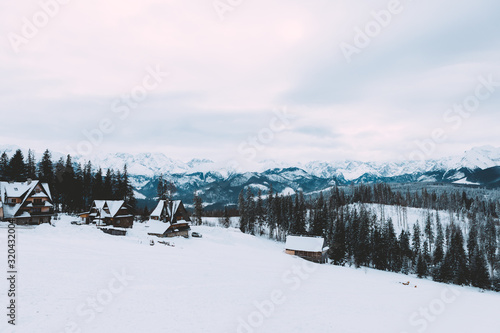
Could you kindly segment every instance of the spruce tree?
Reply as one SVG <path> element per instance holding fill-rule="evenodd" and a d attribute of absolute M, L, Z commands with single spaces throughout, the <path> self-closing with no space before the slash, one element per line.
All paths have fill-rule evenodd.
<path fill-rule="evenodd" d="M 420 233 L 421 235 L 420 226 L 418 220 L 417 221 L 413 226 L 413 233 L 412 242 L 413 256 L 415 264 L 417 263 L 418 256 L 420 255 L 421 251 L 421 242 Z"/>
<path fill-rule="evenodd" d="M 27 178 L 29 178 L 33 180 L 37 178 L 36 171 L 36 163 L 33 151 L 30 149 L 29 148 L 26 164 L 26 168 Z"/>
<path fill-rule="evenodd" d="M 423 254 L 419 254 L 417 259 L 417 263 L 416 272 L 418 277 L 421 278 L 427 276 L 427 264 L 426 262 Z"/>
<path fill-rule="evenodd" d="M 489 262 L 491 275 L 495 274 L 494 273 L 496 255 L 497 247 L 497 233 L 495 223 L 492 217 L 489 215 L 484 226 L 484 248 L 488 262 Z"/>
<path fill-rule="evenodd" d="M 442 225 L 439 219 L 439 215 L 436 215 L 437 232 L 435 241 L 435 245 L 433 257 L 433 263 L 435 266 L 439 265 L 442 261 L 444 257 L 444 235 Z"/>
<path fill-rule="evenodd" d="M 8 173 L 8 179 L 13 181 L 20 182 L 26 181 L 27 175 L 27 170 L 26 165 L 24 161 L 24 157 L 22 152 L 19 148 L 12 157 L 9 162 Z"/>
<path fill-rule="evenodd" d="M 4 151 L 0 157 L 0 181 L 6 181 L 11 180 L 7 177 L 9 177 L 9 160 L 7 155 Z"/>
<path fill-rule="evenodd" d="M 453 223 L 450 227 L 450 242 L 445 255 L 443 263 L 440 268 L 439 281 L 445 282 L 449 282 L 460 285 L 466 285 L 468 282 L 468 271 L 467 258 L 464 247 L 463 235 L 461 229 Z"/>
<path fill-rule="evenodd" d="M 193 198 L 194 213 L 195 223 L 196 225 L 200 225 L 202 224 L 203 208 L 203 204 L 202 199 L 195 191 Z"/>
<path fill-rule="evenodd" d="M 248 219 L 246 209 L 247 206 L 245 200 L 244 190 L 243 189 L 240 191 L 238 203 L 238 208 L 240 216 L 239 223 L 240 221 L 240 228 L 241 232 L 246 233 L 248 229 Z"/>
<path fill-rule="evenodd" d="M 425 228 L 424 232 L 426 237 L 428 249 L 428 253 L 432 253 L 432 245 L 434 242 L 434 235 L 432 223 L 432 215 L 428 211 L 426 219 Z"/>
<path fill-rule="evenodd" d="M 255 226 L 256 222 L 255 205 L 254 196 L 252 191 L 250 187 L 247 188 L 245 203 L 246 207 L 245 206 L 245 211 L 247 215 L 247 232 L 253 235 L 255 235 Z"/>
<path fill-rule="evenodd" d="M 335 226 L 332 241 L 330 244 L 328 253 L 329 257 L 335 265 L 344 265 L 346 261 L 347 250 L 346 247 L 346 236 L 345 223 L 343 219 L 343 214 L 339 215 L 335 222 Z"/>
<path fill-rule="evenodd" d="M 257 196 L 257 200 L 255 208 L 256 222 L 257 233 L 258 235 L 262 235 L 263 234 L 263 230 L 265 223 L 266 220 L 264 204 L 262 197 L 262 191 L 259 189 Z M 227 213 L 227 207 L 225 207 L 225 213 Z"/>
<path fill-rule="evenodd" d="M 52 185 L 54 182 L 54 168 L 50 151 L 47 149 L 44 153 L 41 160 L 38 165 L 38 177 L 41 182 L 44 182 Z"/>
<path fill-rule="evenodd" d="M 95 174 L 93 179 L 92 186 L 92 201 L 95 200 L 101 200 L 105 199 L 104 190 L 103 179 L 102 170 L 100 167 Z"/>
<path fill-rule="evenodd" d="M 231 223 L 229 213 L 227 207 L 227 206 L 224 207 L 223 220 L 223 225 L 225 228 L 229 228 L 231 225 Z"/>

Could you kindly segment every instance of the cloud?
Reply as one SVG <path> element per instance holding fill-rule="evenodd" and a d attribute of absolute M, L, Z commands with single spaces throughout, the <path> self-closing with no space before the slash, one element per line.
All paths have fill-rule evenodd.
<path fill-rule="evenodd" d="M 353 43 L 356 27 L 364 28 L 374 18 L 372 13 L 387 9 L 389 1 L 364 2 L 315 0 L 311 1 L 247 1 L 235 7 L 222 22 L 210 1 L 150 0 L 139 2 L 130 0 L 101 2 L 91 0 L 61 5 L 56 15 L 15 53 L 7 38 L 13 33 L 21 34 L 24 22 L 42 9 L 37 1 L 15 2 L 0 10 L 0 67 L 1 140 L 42 150 L 46 147 L 64 150 L 86 140 L 84 132 L 94 130 L 102 119 L 112 119 L 116 129 L 105 136 L 94 151 L 162 151 L 176 158 L 188 160 L 195 156 L 227 160 L 238 156 L 237 145 L 268 126 L 274 109 L 285 106 L 299 117 L 259 152 L 257 159 L 271 158 L 283 161 L 349 159 L 376 160 L 401 158 L 419 140 L 425 140 L 434 128 L 443 126 L 443 112 L 473 92 L 479 76 L 492 74 L 500 82 L 498 19 L 500 4 L 493 0 L 475 3 L 446 0 L 436 3 L 401 1 L 404 10 L 391 19 L 391 23 L 348 63 L 339 48 L 341 42 Z M 437 155 L 455 154 L 478 144 L 500 145 L 496 130 L 500 100 L 498 93 L 482 104 L 480 110 L 464 122 L 459 131 L 449 132 L 449 140 L 435 151 Z M 151 66 L 159 66 L 170 75 L 122 120 L 112 110 L 113 102 L 140 85 Z"/>

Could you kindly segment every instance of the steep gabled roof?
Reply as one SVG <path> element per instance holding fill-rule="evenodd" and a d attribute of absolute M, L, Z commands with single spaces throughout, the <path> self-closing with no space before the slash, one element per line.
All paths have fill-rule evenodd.
<path fill-rule="evenodd" d="M 294 236 L 287 236 L 285 247 L 288 250 L 302 251 L 311 252 L 323 252 L 324 239 L 321 237 Z"/>
<path fill-rule="evenodd" d="M 110 218 L 114 218 L 122 207 L 123 207 L 125 203 L 124 200 L 94 200 L 92 207 L 95 207 L 98 211 L 99 212 L 98 216 L 102 218 L 108 217 Z M 109 213 L 108 213 L 104 210 L 106 207 L 109 211 Z"/>
<path fill-rule="evenodd" d="M 165 205 L 165 200 L 160 200 L 158 204 L 151 214 L 149 215 L 152 216 L 156 216 L 160 217 L 162 212 Z"/>
<path fill-rule="evenodd" d="M 22 202 L 15 205 L 4 205 L 4 217 L 14 217 L 18 214 L 19 210 L 26 202 L 32 192 L 33 192 L 37 185 L 40 185 L 45 194 L 36 194 L 30 197 L 47 197 L 52 200 L 50 191 L 47 183 L 42 183 L 37 180 L 33 180 L 30 182 L 0 182 L 0 200 L 4 200 L 6 198 L 22 198 Z M 29 217 L 24 212 L 20 217 Z"/>
<path fill-rule="evenodd" d="M 107 203 L 110 213 L 111 217 L 115 217 L 120 209 L 125 203 L 125 201 L 123 200 L 108 200 Z"/>

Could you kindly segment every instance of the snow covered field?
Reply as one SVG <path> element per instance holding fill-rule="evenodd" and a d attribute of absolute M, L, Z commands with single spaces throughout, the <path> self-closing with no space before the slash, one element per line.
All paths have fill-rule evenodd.
<path fill-rule="evenodd" d="M 0 322 L 0 332 L 203 332 L 207 333 L 236 332 L 379 332 L 383 333 L 444 332 L 498 332 L 500 325 L 500 294 L 441 284 L 408 276 L 371 270 L 312 264 L 283 253 L 283 244 L 243 234 L 239 230 L 194 226 L 193 230 L 203 234 L 203 238 L 169 239 L 172 246 L 157 243 L 150 247 L 145 225 L 137 222 L 129 236 L 121 237 L 107 235 L 91 226 L 70 225 L 71 217 L 63 217 L 55 226 L 43 225 L 30 229 L 17 228 L 19 280 L 17 326 L 13 329 L 7 322 L 7 281 L 3 277 L 0 284 L 0 300 L 4 313 Z M 6 226 L 0 225 L 0 246 L 5 254 L 0 265 L 6 273 Z"/>

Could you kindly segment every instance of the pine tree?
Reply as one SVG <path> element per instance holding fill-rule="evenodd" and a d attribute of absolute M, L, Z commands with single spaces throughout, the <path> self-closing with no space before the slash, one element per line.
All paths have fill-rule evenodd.
<path fill-rule="evenodd" d="M 228 228 L 231 226 L 230 216 L 229 215 L 228 211 L 227 206 L 224 207 L 223 220 L 223 227 Z"/>
<path fill-rule="evenodd" d="M 65 163 L 63 158 L 61 157 L 55 165 L 54 170 L 54 193 L 53 197 L 56 204 L 56 206 L 58 210 L 62 208 L 63 200 L 64 200 L 63 195 L 64 191 L 63 186 L 63 177 L 65 170 Z"/>
<path fill-rule="evenodd" d="M 245 206 L 245 211 L 247 215 L 247 232 L 253 235 L 255 235 L 255 226 L 256 222 L 255 207 L 255 203 L 253 193 L 250 187 L 248 187 L 247 190 L 245 202 L 246 208 Z"/>
<path fill-rule="evenodd" d="M 329 257 L 335 265 L 344 265 L 346 261 L 347 252 L 346 245 L 346 234 L 345 223 L 343 219 L 343 213 L 335 220 L 335 227 L 332 241 L 330 244 L 329 253 Z"/>
<path fill-rule="evenodd" d="M 439 219 L 439 215 L 437 213 L 436 215 L 437 233 L 435 241 L 435 247 L 433 257 L 433 264 L 437 266 L 441 263 L 444 257 L 444 235 L 442 225 Z"/>
<path fill-rule="evenodd" d="M 468 276 L 467 257 L 465 253 L 463 237 L 461 229 L 453 224 L 450 227 L 450 243 L 447 249 L 444 259 L 442 266 L 441 264 L 438 280 L 442 282 L 449 282 L 460 285 L 464 285 L 468 283 Z"/>
<path fill-rule="evenodd" d="M 90 161 L 88 161 L 85 165 L 83 172 L 83 189 L 82 193 L 83 199 L 83 206 L 88 209 L 89 206 L 90 208 L 92 197 L 92 189 L 93 181 L 92 170 L 92 166 Z"/>
<path fill-rule="evenodd" d="M 96 173 L 95 173 L 92 184 L 92 193 L 93 199 L 91 200 L 101 200 L 105 199 L 104 187 L 103 180 L 102 170 L 100 167 Z"/>
<path fill-rule="evenodd" d="M 108 200 L 112 200 L 113 198 L 113 171 L 110 169 L 108 169 L 104 178 L 103 189 L 103 199 Z"/>
<path fill-rule="evenodd" d="M 323 194 L 324 193 L 320 192 L 320 196 L 316 202 L 314 211 L 313 215 L 312 226 L 312 235 L 317 236 L 324 236 L 325 229 L 326 225 L 326 217 L 324 213 L 325 211 L 325 204 Z"/>
<path fill-rule="evenodd" d="M 421 246 L 420 233 L 421 233 L 419 224 L 417 219 L 417 221 L 413 227 L 412 247 L 413 251 L 413 256 L 415 264 L 421 252 Z"/>
<path fill-rule="evenodd" d="M 22 152 L 19 148 L 12 157 L 9 162 L 8 173 L 8 179 L 13 181 L 20 182 L 26 181 L 27 176 L 27 172 L 26 165 L 24 161 L 24 157 Z"/>
<path fill-rule="evenodd" d="M 34 179 L 36 179 L 37 178 L 36 173 L 36 163 L 33 151 L 30 149 L 29 148 L 26 164 L 26 168 L 27 178 Z"/>
<path fill-rule="evenodd" d="M 397 261 L 398 253 L 398 244 L 395 232 L 393 223 L 390 217 L 387 222 L 384 226 L 383 233 L 384 244 L 387 249 L 386 256 L 387 269 L 397 272 L 401 269 L 400 265 Z"/>
<path fill-rule="evenodd" d="M 425 226 L 425 230 L 424 230 L 427 242 L 428 248 L 428 253 L 432 253 L 432 245 L 434 242 L 434 234 L 432 224 L 432 217 L 430 213 L 428 211 Z"/>
<path fill-rule="evenodd" d="M 481 288 L 489 288 L 491 284 L 490 281 L 487 264 L 482 251 L 479 247 L 478 240 L 478 235 L 476 225 L 475 223 L 471 223 L 467 243 L 469 261 L 470 281 L 472 285 Z"/>
<path fill-rule="evenodd" d="M 49 184 L 53 184 L 55 180 L 54 177 L 54 168 L 50 151 L 47 149 L 44 153 L 41 160 L 38 165 L 38 177 L 41 182 L 44 182 Z"/>
<path fill-rule="evenodd" d="M 7 177 L 9 177 L 9 160 L 7 154 L 4 152 L 3 152 L 0 158 L 0 180 L 5 180 L 3 181 L 11 180 Z"/>
<path fill-rule="evenodd" d="M 255 208 L 256 222 L 256 226 L 258 235 L 262 235 L 264 226 L 266 220 L 265 216 L 265 212 L 264 205 L 262 197 L 262 191 L 259 189 L 257 196 L 257 200 Z M 227 210 L 227 207 L 225 207 L 225 214 Z"/>
<path fill-rule="evenodd" d="M 239 219 L 240 224 L 240 228 L 241 232 L 246 233 L 248 229 L 248 219 L 246 209 L 246 205 L 244 193 L 244 189 L 243 191 L 242 189 L 239 195 L 238 207 L 240 216 L 240 221 Z"/>
<path fill-rule="evenodd" d="M 486 224 L 484 226 L 484 247 L 486 254 L 486 256 L 490 266 L 490 271 L 492 276 L 494 275 L 495 261 L 496 257 L 497 245 L 497 233 L 494 220 L 490 215 L 486 220 Z"/>
<path fill-rule="evenodd" d="M 421 278 L 427 276 L 427 264 L 426 262 L 423 254 L 419 254 L 417 260 L 417 265 L 416 272 L 418 277 Z"/>
<path fill-rule="evenodd" d="M 163 174 L 160 174 L 158 178 L 157 191 L 157 195 L 159 200 L 166 200 L 166 187 L 165 182 L 163 176 Z"/>
<path fill-rule="evenodd" d="M 359 228 L 356 246 L 355 245 L 354 252 L 354 256 L 356 267 L 365 266 L 369 265 L 369 258 L 371 245 L 370 242 L 370 218 L 365 208 L 362 206 L 359 217 Z"/>
<path fill-rule="evenodd" d="M 75 172 L 71 157 L 68 153 L 64 169 L 62 176 L 62 205 L 63 211 L 74 212 L 76 205 L 76 196 L 79 195 L 78 190 L 76 187 Z"/>
<path fill-rule="evenodd" d="M 411 271 L 412 265 L 412 254 L 413 256 L 412 250 L 410 246 L 410 234 L 404 230 L 402 230 L 399 237 L 399 249 L 400 253 L 401 269 L 402 273 L 407 274 Z"/>
<path fill-rule="evenodd" d="M 141 219 L 143 222 L 148 220 L 151 212 L 149 210 L 147 206 L 148 205 L 145 205 L 141 215 Z"/>
<path fill-rule="evenodd" d="M 194 211 L 195 224 L 197 225 L 201 225 L 202 224 L 203 206 L 202 200 L 200 196 L 199 197 L 195 191 L 193 199 Z"/>

